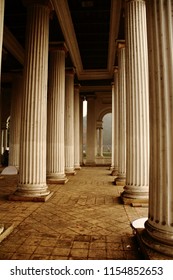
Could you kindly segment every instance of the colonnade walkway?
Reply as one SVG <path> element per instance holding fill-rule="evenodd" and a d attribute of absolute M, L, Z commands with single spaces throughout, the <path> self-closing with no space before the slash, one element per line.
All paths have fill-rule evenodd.
<path fill-rule="evenodd" d="M 71 176 L 67 184 L 63 185 L 49 185 L 49 189 L 54 192 L 51 198 L 46 202 L 23 202 L 9 201 L 7 197 L 15 191 L 17 183 L 17 177 L 12 175 L 0 177 L 0 223 L 7 225 L 14 225 L 14 229 L 11 234 L 0 243 L 0 259 L 24 259 L 59 260 L 76 259 L 80 260 L 93 259 L 100 259 L 104 260 L 109 259 L 141 259 L 133 234 L 132 230 L 130 226 L 130 221 L 138 218 L 147 216 L 148 209 L 140 207 L 132 207 L 121 203 L 119 196 L 123 190 L 123 186 L 116 186 L 112 183 L 114 179 L 110 174 L 108 167 L 83 167 L 75 176 Z"/>

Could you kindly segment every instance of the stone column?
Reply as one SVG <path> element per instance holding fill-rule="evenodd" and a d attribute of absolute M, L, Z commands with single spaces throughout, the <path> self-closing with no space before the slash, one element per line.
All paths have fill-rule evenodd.
<path fill-rule="evenodd" d="M 4 22 L 4 0 L 1 0 L 0 3 L 0 76 L 1 74 L 1 68 L 2 52 L 2 48 L 3 38 Z M 1 89 L 0 92 L 0 136 L 2 135 L 1 128 Z M 2 137 L 0 137 L 0 147 L 2 147 Z M 0 164 L 1 166 L 1 162 L 0 160 Z M 0 155 L 1 157 L 1 152 Z"/>
<path fill-rule="evenodd" d="M 103 121 L 97 121 L 97 145 L 98 143 L 97 153 L 99 157 L 103 157 Z"/>
<path fill-rule="evenodd" d="M 144 0 L 128 0 L 126 3 L 126 82 L 127 88 L 126 92 L 127 112 L 127 145 L 126 180 L 126 184 L 122 196 L 124 203 L 144 203 L 148 202 L 149 182 L 149 105 L 148 101 L 149 95 L 148 68 L 148 58 L 147 37 L 146 14 L 146 4 Z"/>
<path fill-rule="evenodd" d="M 83 165 L 83 97 L 80 97 L 80 165 Z"/>
<path fill-rule="evenodd" d="M 22 74 L 15 74 L 13 78 L 12 90 L 11 105 L 10 127 L 9 149 L 9 165 L 11 166 L 15 166 L 18 170 L 19 168 L 19 160 L 20 140 L 21 120 L 21 108 L 22 100 L 21 100 L 23 92 L 23 78 Z"/>
<path fill-rule="evenodd" d="M 1 68 L 2 52 L 2 47 L 3 39 L 4 23 L 4 1 L 6 0 L 1 0 L 0 3 L 0 74 L 1 72 Z"/>
<path fill-rule="evenodd" d="M 33 200 L 41 200 L 45 201 L 46 197 L 50 192 L 48 189 L 46 182 L 46 147 L 47 113 L 47 79 L 48 61 L 49 17 L 50 9 L 48 6 L 48 1 L 26 1 L 28 10 L 27 35 L 25 59 L 24 72 L 24 85 L 22 110 L 21 127 L 20 159 L 19 182 L 17 190 L 12 199 L 17 199 L 16 196 L 20 199 Z"/>
<path fill-rule="evenodd" d="M 103 127 L 100 127 L 99 130 L 99 154 L 102 158 L 103 156 Z"/>
<path fill-rule="evenodd" d="M 80 97 L 79 95 L 80 85 L 75 85 L 74 90 L 74 166 L 75 170 L 79 170 L 81 169 L 80 164 Z"/>
<path fill-rule="evenodd" d="M 65 75 L 65 171 L 67 175 L 75 175 L 76 173 L 74 169 L 74 73 L 75 75 L 74 69 L 69 69 L 71 70 L 66 70 Z"/>
<path fill-rule="evenodd" d="M 119 145 L 118 156 L 118 172 L 117 177 L 115 180 L 115 184 L 118 185 L 125 185 L 126 175 L 126 89 L 125 60 L 125 45 L 123 44 L 119 44 L 118 55 L 118 68 L 119 66 L 118 83 L 119 87 L 118 88 L 118 111 L 119 115 L 118 120 L 119 121 L 118 126 L 118 141 Z"/>
<path fill-rule="evenodd" d="M 64 138 L 64 128 L 65 106 L 65 55 L 67 50 L 65 45 L 63 44 L 52 45 L 50 46 L 49 81 L 48 95 L 47 120 L 47 182 L 57 184 L 63 184 L 67 182 L 67 178 L 65 174 L 65 161 Z"/>
<path fill-rule="evenodd" d="M 115 158 L 114 154 L 115 152 L 114 145 L 115 139 L 114 135 L 115 137 L 115 105 L 114 107 L 115 102 L 115 98 L 114 94 L 115 94 L 114 86 L 115 88 L 114 83 L 113 81 L 112 86 L 112 150 L 111 165 L 110 170 L 112 170 L 111 175 L 113 175 L 113 171 L 115 168 L 114 160 Z"/>
<path fill-rule="evenodd" d="M 149 100 L 150 122 L 150 161 L 149 190 L 149 214 L 142 237 L 145 244 L 154 249 L 169 256 L 173 257 L 173 101 L 173 47 L 173 19 L 172 15 L 173 7 L 173 2 L 170 0 L 165 1 L 159 0 L 147 0 L 147 7 L 148 42 L 149 54 L 149 82 L 150 96 Z"/>
<path fill-rule="evenodd" d="M 112 175 L 115 176 L 117 176 L 118 172 L 118 149 L 119 145 L 118 140 L 118 122 L 119 124 L 118 119 L 119 116 L 118 109 L 119 111 L 118 106 L 118 69 L 115 69 L 114 72 L 114 170 L 112 171 Z"/>
<path fill-rule="evenodd" d="M 96 148 L 95 150 L 96 144 L 96 130 L 95 111 L 95 96 L 87 96 L 87 134 L 86 153 L 86 165 L 94 165 L 96 164 L 95 159 L 96 153 L 95 155 Z"/>

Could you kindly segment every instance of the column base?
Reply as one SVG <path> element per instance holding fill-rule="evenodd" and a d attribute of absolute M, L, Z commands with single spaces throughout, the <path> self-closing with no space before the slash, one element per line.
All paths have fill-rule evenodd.
<path fill-rule="evenodd" d="M 164 255 L 160 256 L 162 255 L 159 255 L 159 259 L 168 259 L 164 256 L 172 257 L 170 258 L 173 259 L 173 244 L 172 246 L 167 244 L 162 243 L 157 240 L 156 240 L 149 235 L 146 230 L 145 228 L 140 234 L 141 243 L 144 243 L 141 245 L 145 247 L 145 245 L 147 246 L 145 251 L 147 252 L 148 250 L 149 259 L 151 259 L 157 254 L 154 252 L 157 252 Z"/>
<path fill-rule="evenodd" d="M 16 201 L 31 202 L 46 202 L 54 193 L 55 192 L 51 192 L 47 195 L 44 195 L 36 197 L 37 196 L 21 196 L 15 193 L 11 195 L 9 195 L 8 199 L 11 201 Z"/>
<path fill-rule="evenodd" d="M 81 170 L 81 166 L 79 165 L 77 166 L 75 166 L 75 170 Z"/>
<path fill-rule="evenodd" d="M 141 207 L 143 204 L 147 204 L 148 206 L 149 198 L 149 190 L 148 186 L 137 186 L 139 187 L 134 186 L 130 186 L 126 185 L 122 194 L 121 195 L 121 199 L 122 199 L 124 204 L 128 204 L 134 206 L 140 206 L 141 203 Z"/>
<path fill-rule="evenodd" d="M 47 175 L 47 184 L 66 184 L 68 182 L 68 178 L 63 174 L 64 175 L 58 175 L 60 176 L 56 175 L 58 176 L 54 175 Z"/>
<path fill-rule="evenodd" d="M 65 174 L 69 176 L 72 175 L 72 176 L 76 175 L 76 171 L 74 170 L 65 170 Z"/>
<path fill-rule="evenodd" d="M 48 186 L 43 184 L 18 184 L 18 188 L 14 194 L 10 195 L 9 196 L 9 200 L 18 201 L 27 201 L 40 202 L 44 202 L 48 200 L 53 194 L 48 190 Z"/>
<path fill-rule="evenodd" d="M 159 228 L 156 227 L 151 224 L 150 223 L 148 219 L 145 224 L 145 229 L 142 234 L 141 237 L 142 240 L 145 245 L 146 245 L 150 248 L 155 250 L 156 251 L 169 256 L 173 257 L 173 238 L 172 240 L 173 233 L 172 231 L 166 230 L 166 229 L 166 225 L 161 227 L 165 228 L 165 229 Z"/>
<path fill-rule="evenodd" d="M 124 186 L 126 183 L 126 178 L 123 176 L 117 176 L 119 177 L 115 178 L 114 183 L 115 185 Z"/>

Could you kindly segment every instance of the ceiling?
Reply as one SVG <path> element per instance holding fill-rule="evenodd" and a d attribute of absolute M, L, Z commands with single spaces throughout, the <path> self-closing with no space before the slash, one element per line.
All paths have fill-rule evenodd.
<path fill-rule="evenodd" d="M 53 10 L 50 15 L 49 34 L 49 42 L 65 42 L 68 49 L 68 54 L 66 60 L 66 67 L 75 67 L 76 71 L 75 81 L 80 83 L 83 87 L 95 85 L 105 86 L 111 83 L 113 76 L 113 69 L 117 64 L 116 45 L 118 40 L 124 40 L 124 23 L 123 0 L 51 0 Z M 26 33 L 25 35 L 27 17 L 26 16 L 26 8 L 23 4 L 23 0 L 5 0 L 5 11 L 4 22 L 5 28 L 3 45 L 2 68 L 2 77 L 9 73 L 23 70 L 25 47 L 25 43 Z"/>

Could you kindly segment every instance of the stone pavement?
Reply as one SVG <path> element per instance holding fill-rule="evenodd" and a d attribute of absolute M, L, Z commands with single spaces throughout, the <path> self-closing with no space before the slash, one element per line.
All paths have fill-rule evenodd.
<path fill-rule="evenodd" d="M 0 260 L 14 259 L 23 260 L 29 259 L 54 260 L 71 260 L 75 259 L 82 260 L 95 260 L 117 259 L 122 260 L 141 259 L 130 225 L 130 221 L 142 217 L 146 217 L 148 212 L 148 208 L 136 207 L 122 204 L 119 197 L 123 190 L 123 186 L 116 186 L 112 183 L 114 179 L 110 174 L 108 167 L 83 167 L 75 176 L 71 176 L 67 184 L 63 185 L 49 185 L 50 190 L 54 192 L 53 196 L 46 202 L 24 202 L 8 201 L 8 196 L 15 191 L 17 183 L 17 176 L 10 175 L 6 176 L 0 176 L 0 223 L 7 225 L 14 224 L 14 230 L 9 236 L 0 243 Z"/>

